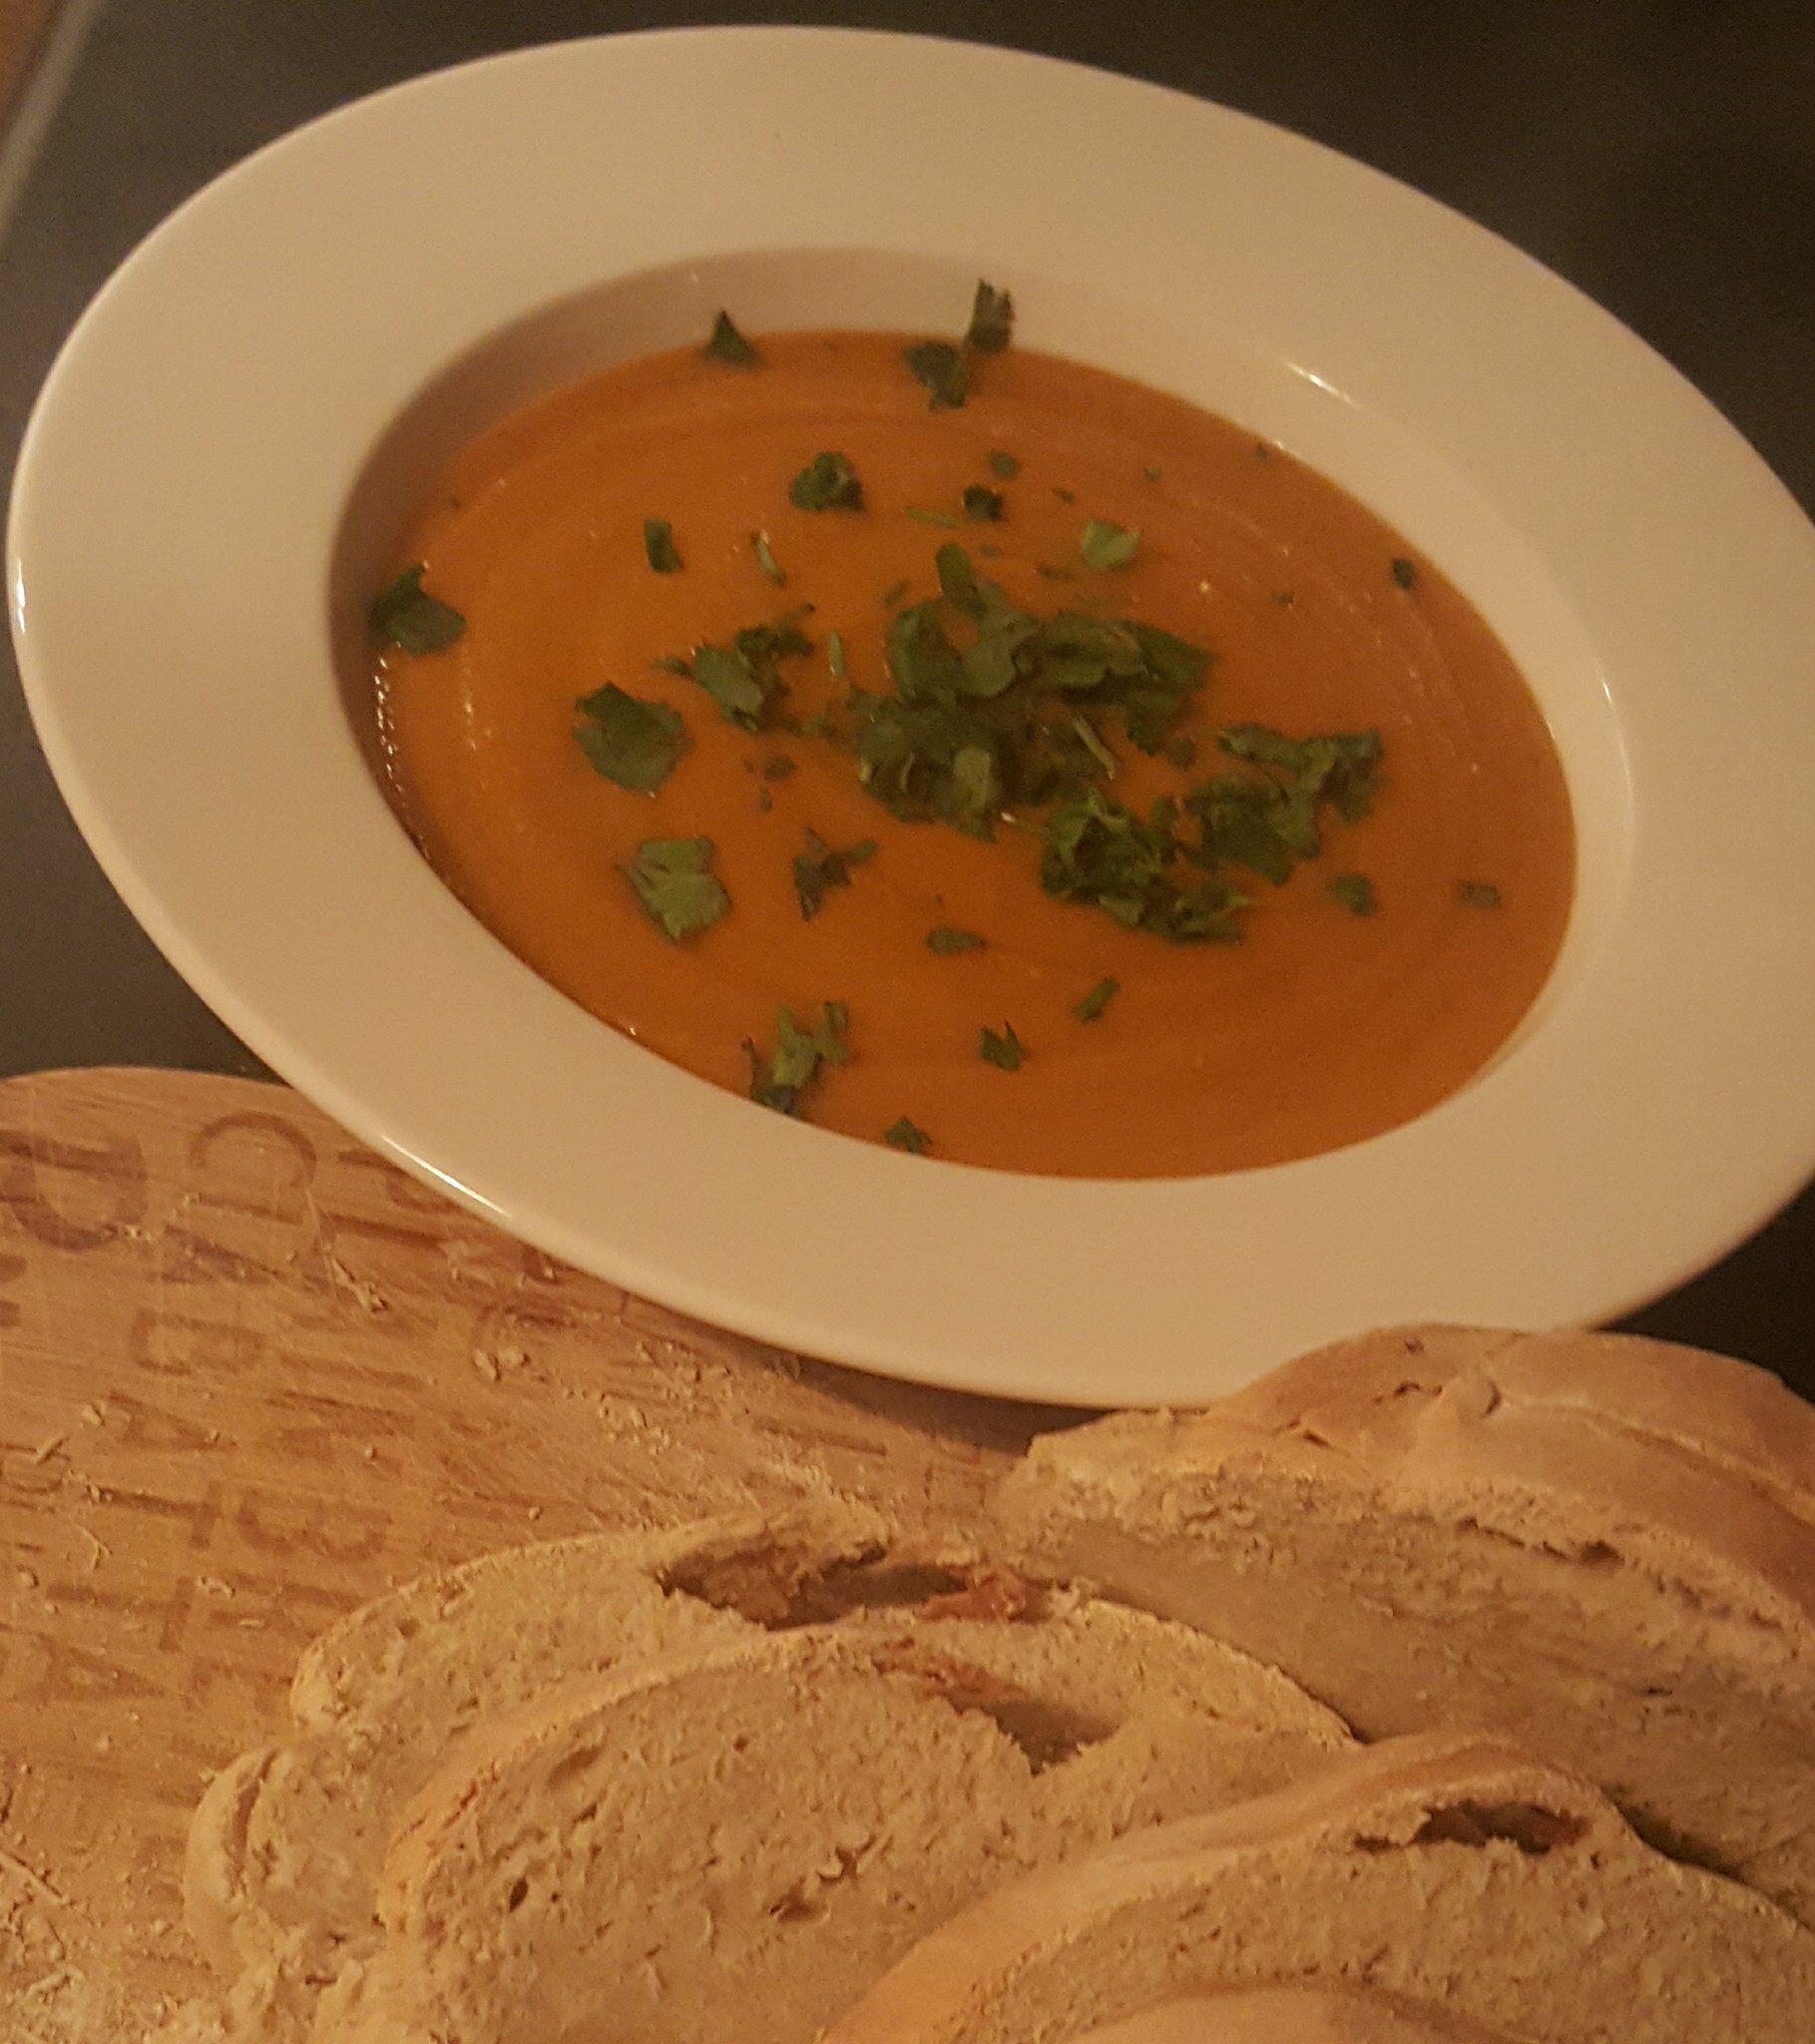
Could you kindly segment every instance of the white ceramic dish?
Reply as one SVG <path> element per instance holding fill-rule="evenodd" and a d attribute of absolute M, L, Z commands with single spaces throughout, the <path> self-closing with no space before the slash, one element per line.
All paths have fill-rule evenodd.
<path fill-rule="evenodd" d="M 167 954 L 237 1033 L 350 1129 L 507 1229 L 631 1287 L 789 1346 L 912 1378 L 1082 1403 L 1191 1400 L 1323 1339 L 1411 1315 L 1546 1325 L 1612 1315 L 1708 1263 L 1757 1225 L 1815 1166 L 1815 534 L 1758 459 L 1694 390 L 1610 317 L 1505 244 L 1386 178 L 1245 117 L 1118 78 L 997 50 L 840 31 L 706 30 L 568 44 L 449 71 L 353 106 L 254 157 L 188 205 L 134 256 L 83 318 L 43 392 L 19 467 L 10 528 L 9 608 L 33 712 L 62 788 L 109 875 Z M 1163 383 L 1280 440 L 1370 502 L 1470 592 L 1524 664 L 1565 754 L 1581 830 L 1580 901 L 1555 979 L 1513 1045 L 1462 1094 L 1402 1130 L 1318 1160 L 1210 1180 L 1105 1183 L 1015 1177 L 903 1157 L 773 1116 L 673 1068 L 583 1015 L 470 920 L 410 847 L 367 769 L 341 695 L 361 666 L 361 607 L 401 516 L 434 462 L 510 404 L 601 362 L 695 336 L 721 301 L 746 324 L 944 325 L 978 272 L 1016 287 L 1025 340 Z"/>

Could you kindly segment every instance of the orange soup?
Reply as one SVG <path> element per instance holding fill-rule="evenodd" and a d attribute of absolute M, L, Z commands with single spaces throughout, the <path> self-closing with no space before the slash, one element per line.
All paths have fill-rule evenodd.
<path fill-rule="evenodd" d="M 965 346 L 866 332 L 785 333 L 748 344 L 723 320 L 716 343 L 622 365 L 507 418 L 453 460 L 399 549 L 402 573 L 375 603 L 377 730 L 394 800 L 425 855 L 471 910 L 532 967 L 598 1017 L 693 1073 L 833 1129 L 950 1159 L 1023 1171 L 1133 1177 L 1222 1172 L 1311 1156 L 1395 1127 L 1452 1094 L 1505 1043 L 1551 971 L 1570 911 L 1576 850 L 1567 787 L 1545 721 L 1505 649 L 1461 594 L 1378 518 L 1286 452 L 1176 398 L 976 329 Z"/>

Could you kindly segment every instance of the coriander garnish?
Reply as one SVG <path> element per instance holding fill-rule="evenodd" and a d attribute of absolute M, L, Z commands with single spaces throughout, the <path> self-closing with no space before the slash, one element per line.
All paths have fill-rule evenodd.
<path fill-rule="evenodd" d="M 685 675 L 705 689 L 725 719 L 752 733 L 762 730 L 771 718 L 775 703 L 786 687 L 779 672 L 779 662 L 811 653 L 813 644 L 797 627 L 812 606 L 800 606 L 770 624 L 748 627 L 735 634 L 729 646 L 699 645 L 686 662 L 663 661 L 666 670 Z"/>
<path fill-rule="evenodd" d="M 876 853 L 876 840 L 865 839 L 844 849 L 833 849 L 809 826 L 805 831 L 805 849 L 792 860 L 792 876 L 803 920 L 811 920 L 822 906 L 828 889 L 834 886 L 849 886 L 853 867 L 866 861 Z"/>
<path fill-rule="evenodd" d="M 912 374 L 929 392 L 929 410 L 956 409 L 963 405 L 968 394 L 969 376 L 963 352 L 958 346 L 946 341 L 926 340 L 903 349 L 903 357 Z"/>
<path fill-rule="evenodd" d="M 1003 520 L 1006 500 L 1003 492 L 981 485 L 969 485 L 962 492 L 962 505 L 966 517 L 977 522 L 998 522 Z"/>
<path fill-rule="evenodd" d="M 759 1104 L 788 1115 L 796 1114 L 803 1094 L 826 1066 L 846 1064 L 850 1055 L 847 1041 L 848 1009 L 843 1001 L 822 1002 L 817 1020 L 803 1030 L 787 1006 L 778 1007 L 776 1048 L 766 1061 L 747 1038 L 743 1046 L 750 1066 L 749 1097 Z"/>
<path fill-rule="evenodd" d="M 1156 484 L 1162 479 L 1162 469 L 1157 465 L 1150 464 L 1143 467 L 1141 472 L 1144 480 Z"/>
<path fill-rule="evenodd" d="M 928 931 L 925 940 L 928 950 L 937 955 L 956 955 L 984 948 L 987 940 L 981 935 L 965 929 L 951 926 L 938 926 Z"/>
<path fill-rule="evenodd" d="M 1079 1021 L 1089 1023 L 1099 1019 L 1120 990 L 1120 981 L 1111 975 L 1098 981 L 1074 1006 L 1073 1013 Z"/>
<path fill-rule="evenodd" d="M 700 351 L 706 357 L 740 367 L 756 366 L 761 360 L 759 353 L 737 328 L 726 310 L 721 309 L 716 316 L 709 338 Z"/>
<path fill-rule="evenodd" d="M 596 770 L 622 787 L 639 792 L 652 792 L 662 784 L 689 743 L 681 716 L 664 703 L 636 698 L 610 682 L 576 703 L 583 720 L 574 735 Z"/>
<path fill-rule="evenodd" d="M 371 630 L 406 653 L 418 656 L 441 650 L 461 636 L 467 622 L 461 613 L 421 588 L 425 567 L 420 562 L 404 570 L 372 600 L 368 615 Z"/>
<path fill-rule="evenodd" d="M 1392 580 L 1401 590 L 1410 591 L 1415 585 L 1417 578 L 1417 570 L 1413 561 L 1403 556 L 1394 556 L 1389 564 Z"/>
<path fill-rule="evenodd" d="M 785 587 L 787 578 L 774 556 L 766 531 L 758 531 L 750 534 L 750 544 L 753 556 L 760 570 L 769 581 L 778 587 Z"/>
<path fill-rule="evenodd" d="M 731 905 L 725 890 L 710 870 L 714 847 L 709 837 L 654 838 L 642 840 L 631 862 L 623 868 L 648 916 L 673 941 L 678 943 L 715 923 Z"/>
<path fill-rule="evenodd" d="M 864 506 L 862 485 L 846 457 L 837 451 L 823 451 L 815 456 L 794 478 L 789 487 L 789 499 L 797 508 L 819 511 L 834 509 L 860 510 Z"/>
<path fill-rule="evenodd" d="M 1010 1073 L 1020 1069 L 1026 1058 L 1026 1048 L 1019 1038 L 1012 1024 L 1005 1022 L 1003 1031 L 998 1032 L 986 1026 L 981 1028 L 979 1038 L 980 1055 L 984 1061 Z"/>
<path fill-rule="evenodd" d="M 1000 479 L 1013 480 L 1020 474 L 1021 465 L 1018 459 L 1010 452 L 999 450 L 990 452 L 987 458 L 987 464 L 992 473 Z"/>
<path fill-rule="evenodd" d="M 1012 337 L 1014 307 L 1012 293 L 997 289 L 980 278 L 976 288 L 971 317 L 965 338 L 968 346 L 980 352 L 999 352 L 1008 347 Z"/>
<path fill-rule="evenodd" d="M 1503 906 L 1503 898 L 1500 888 L 1493 883 L 1471 880 L 1465 880 L 1458 883 L 1458 897 L 1464 904 L 1481 908 L 1493 909 Z"/>
<path fill-rule="evenodd" d="M 927 525 L 945 529 L 956 529 L 959 523 L 958 518 L 950 514 L 915 506 L 907 506 L 905 510 L 905 515 Z"/>
<path fill-rule="evenodd" d="M 844 643 L 841 634 L 835 630 L 827 633 L 827 656 L 829 672 L 834 680 L 844 681 L 847 675 L 847 664 Z"/>
<path fill-rule="evenodd" d="M 1055 897 L 1093 902 L 1127 927 L 1144 930 L 1176 942 L 1236 942 L 1241 934 L 1237 913 L 1247 899 L 1225 882 L 1202 874 L 1186 861 L 1184 842 L 1176 835 L 1177 804 L 1161 798 L 1143 819 L 1092 786 L 1054 808 L 1045 825 L 1041 871 L 1042 887 Z"/>
<path fill-rule="evenodd" d="M 1123 568 L 1134 558 L 1141 536 L 1139 529 L 1129 529 L 1113 522 L 1092 517 L 1086 522 L 1080 537 L 1080 552 L 1087 566 L 1099 572 Z"/>
<path fill-rule="evenodd" d="M 645 518 L 643 528 L 646 554 L 650 568 L 655 572 L 665 574 L 679 573 L 683 565 L 675 543 L 671 521 L 659 518 Z"/>
<path fill-rule="evenodd" d="M 1374 887 L 1370 879 L 1363 874 L 1351 872 L 1339 875 L 1328 881 L 1326 891 L 1351 914 L 1361 918 L 1376 913 L 1377 901 Z"/>
<path fill-rule="evenodd" d="M 887 1144 L 914 1155 L 924 1155 L 930 1147 L 931 1137 L 907 1117 L 902 1115 L 885 1131 L 883 1139 Z"/>

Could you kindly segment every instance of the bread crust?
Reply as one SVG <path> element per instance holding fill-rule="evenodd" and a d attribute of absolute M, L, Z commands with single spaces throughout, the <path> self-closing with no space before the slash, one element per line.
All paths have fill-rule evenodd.
<path fill-rule="evenodd" d="M 1176 1973 L 1176 1991 L 1270 1981 L 1293 1974 L 1293 1954 L 1240 1950 L 1240 1900 L 1284 1865 L 1335 1868 L 1334 1887 L 1355 1894 L 1358 1914 L 1371 1869 L 1464 1839 L 1431 1834 L 1434 1817 L 1481 1811 L 1481 1851 L 1499 1854 L 1498 1880 L 1480 1896 L 1552 1890 L 1559 1908 L 1531 1932 L 1560 1970 L 1559 2008 L 1527 2013 L 1533 2031 L 1558 2044 L 1616 2034 L 1587 2008 L 1592 1990 L 1630 2012 L 1634 2044 L 1660 2035 L 1629 1957 L 1609 1956 L 1611 1976 L 1572 1978 L 1570 1967 L 1594 1968 L 1600 1935 L 1588 1897 L 1617 1874 L 1634 1892 L 1607 1895 L 1606 1909 L 1632 1944 L 1647 1934 L 1632 1912 L 1647 1907 L 1688 1939 L 1710 1985 L 1707 2036 L 1743 2034 L 1721 2026 L 1740 2002 L 1760 2020 L 1754 2036 L 1794 2040 L 1815 2034 L 1815 1935 L 1749 1889 L 1652 1852 L 1592 1786 L 1493 1738 L 1439 1734 L 1389 1741 L 1336 1762 L 1316 1776 L 1225 1811 L 1148 1826 L 1085 1858 L 1000 1886 L 921 1941 L 828 2034 L 823 2044 L 998 2044 L 998 2019 L 1030 2044 L 1067 2039 L 1120 2017 L 1117 1978 L 1147 1902 L 1164 1903 L 1166 1945 L 1146 1956 Z M 1513 1931 L 1510 1917 L 1471 1924 L 1468 1948 L 1436 1946 L 1430 1917 L 1407 1919 L 1402 1952 L 1369 1950 L 1365 1928 L 1345 1954 L 1341 1919 L 1301 1978 L 1418 1993 L 1402 1976 L 1425 1960 L 1456 1984 L 1452 2014 L 1476 2018 L 1497 1995 L 1484 1987 Z M 1070 2008 L 1045 2008 L 1031 2028 L 1028 2003 L 1070 1989 L 1086 2007 L 1082 2024 Z M 1493 1832 L 1497 1821 L 1551 1839 L 1537 1851 Z M 1426 1888 L 1443 1882 L 1447 1869 L 1433 1861 Z M 1466 1854 L 1448 1863 L 1475 1876 Z M 1554 1862 L 1566 1871 L 1562 1882 L 1545 1877 Z"/>

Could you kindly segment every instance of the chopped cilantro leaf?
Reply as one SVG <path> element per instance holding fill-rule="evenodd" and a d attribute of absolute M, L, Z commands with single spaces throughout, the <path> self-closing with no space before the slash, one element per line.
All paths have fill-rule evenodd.
<path fill-rule="evenodd" d="M 740 367 L 753 367 L 762 359 L 754 346 L 741 334 L 726 310 L 721 309 L 717 315 L 707 342 L 702 346 L 701 353 L 709 358 Z"/>
<path fill-rule="evenodd" d="M 1377 900 L 1372 881 L 1363 874 L 1352 872 L 1339 875 L 1327 882 L 1327 893 L 1354 916 L 1369 916 L 1376 912 Z"/>
<path fill-rule="evenodd" d="M 1134 557 L 1141 536 L 1139 529 L 1125 528 L 1111 521 L 1091 517 L 1085 524 L 1080 537 L 1080 552 L 1087 566 L 1098 571 L 1109 571 L 1127 566 Z"/>
<path fill-rule="evenodd" d="M 1005 502 L 1004 492 L 981 485 L 969 485 L 962 492 L 962 503 L 965 516 L 975 522 L 999 522 L 1004 518 Z"/>
<path fill-rule="evenodd" d="M 798 508 L 816 511 L 834 509 L 862 510 L 863 506 L 863 487 L 846 457 L 837 451 L 822 451 L 795 476 L 789 488 L 789 499 Z"/>
<path fill-rule="evenodd" d="M 1074 1005 L 1073 1012 L 1079 1021 L 1088 1023 L 1099 1019 L 1121 989 L 1119 980 L 1112 976 L 1101 979 Z"/>
<path fill-rule="evenodd" d="M 1003 1070 L 1012 1072 L 1020 1069 L 1025 1060 L 1026 1048 L 1017 1035 L 1012 1024 L 1006 1023 L 1001 1033 L 986 1027 L 980 1028 L 980 1054 L 983 1060 Z"/>
<path fill-rule="evenodd" d="M 583 722 L 576 727 L 575 737 L 596 770 L 622 787 L 639 792 L 652 792 L 662 784 L 689 743 L 681 715 L 663 703 L 636 698 L 610 682 L 577 702 Z"/>
<path fill-rule="evenodd" d="M 750 732 L 760 732 L 772 719 L 775 703 L 786 688 L 780 673 L 780 661 L 809 654 L 813 643 L 798 629 L 798 621 L 811 607 L 801 606 L 770 624 L 748 627 L 736 633 L 728 646 L 699 645 L 688 661 L 672 670 L 686 675 L 707 691 L 725 719 Z"/>
<path fill-rule="evenodd" d="M 1458 884 L 1458 897 L 1464 904 L 1476 907 L 1492 909 L 1501 907 L 1503 903 L 1502 892 L 1496 884 L 1466 879 Z"/>
<path fill-rule="evenodd" d="M 997 450 L 988 455 L 987 464 L 992 474 L 1003 480 L 1014 480 L 1020 473 L 1021 465 L 1017 457 L 1007 451 Z"/>
<path fill-rule="evenodd" d="M 827 655 L 829 672 L 834 680 L 844 681 L 847 675 L 847 660 L 842 635 L 835 630 L 827 634 Z"/>
<path fill-rule="evenodd" d="M 749 536 L 753 556 L 761 572 L 776 587 L 785 587 L 787 578 L 774 556 L 766 531 L 756 531 Z"/>
<path fill-rule="evenodd" d="M 1415 586 L 1417 578 L 1416 566 L 1412 560 L 1403 556 L 1394 556 L 1390 564 L 1390 570 L 1393 582 L 1402 590 L 1409 591 Z"/>
<path fill-rule="evenodd" d="M 783 752 L 767 757 L 762 763 L 760 771 L 762 779 L 773 782 L 787 778 L 797 769 L 797 763 L 793 757 Z"/>
<path fill-rule="evenodd" d="M 1176 805 L 1162 798 L 1143 819 L 1094 786 L 1055 807 L 1044 826 L 1041 880 L 1046 891 L 1058 898 L 1091 901 L 1129 928 L 1146 930 L 1174 941 L 1237 941 L 1242 933 L 1235 915 L 1247 899 L 1217 878 L 1191 878 L 1182 863 L 1183 846 L 1174 829 Z"/>
<path fill-rule="evenodd" d="M 710 869 L 713 852 L 712 839 L 702 836 L 689 838 L 655 838 L 643 840 L 625 871 L 646 913 L 671 940 L 678 943 L 716 922 L 730 906 L 728 895 Z"/>
<path fill-rule="evenodd" d="M 912 374 L 929 391 L 929 410 L 956 409 L 963 405 L 968 394 L 969 376 L 963 352 L 953 343 L 937 340 L 927 340 L 910 345 L 903 352 L 903 357 Z"/>
<path fill-rule="evenodd" d="M 905 507 L 905 515 L 927 525 L 947 529 L 955 529 L 960 521 L 950 514 L 915 506 Z"/>
<path fill-rule="evenodd" d="M 938 926 L 928 932 L 925 940 L 927 948 L 936 955 L 956 955 L 984 948 L 987 940 L 981 935 L 968 930 L 951 926 Z"/>
<path fill-rule="evenodd" d="M 1060 501 L 1068 505 L 1076 503 L 1076 491 L 1064 486 L 1056 485 L 1053 488 L 1053 494 Z"/>
<path fill-rule="evenodd" d="M 679 573 L 683 565 L 675 543 L 671 521 L 658 518 L 645 518 L 643 527 L 645 548 L 649 565 L 654 572 L 665 574 Z"/>
<path fill-rule="evenodd" d="M 871 858 L 877 849 L 875 839 L 865 839 L 845 849 L 833 849 L 809 826 L 805 832 L 805 849 L 792 860 L 793 881 L 803 920 L 811 920 L 822 906 L 828 889 L 834 886 L 849 886 L 852 877 L 851 868 Z"/>
<path fill-rule="evenodd" d="M 1012 335 L 1014 308 L 1012 293 L 999 290 L 980 278 L 976 288 L 971 318 L 966 335 L 966 345 L 980 352 L 1000 352 L 1009 345 Z"/>
<path fill-rule="evenodd" d="M 421 588 L 425 567 L 420 562 L 406 569 L 375 597 L 369 608 L 370 630 L 406 653 L 418 656 L 441 650 L 460 637 L 467 623 L 462 614 Z"/>
<path fill-rule="evenodd" d="M 884 1142 L 912 1155 L 924 1155 L 931 1146 L 931 1137 L 907 1117 L 902 1115 L 884 1133 Z"/>
<path fill-rule="evenodd" d="M 1162 469 L 1157 465 L 1150 464 L 1143 467 L 1141 472 L 1144 480 L 1157 484 L 1162 478 Z"/>
<path fill-rule="evenodd" d="M 778 1009 L 776 1050 L 765 1060 L 748 1039 L 743 1046 L 750 1065 L 749 1097 L 759 1104 L 785 1114 L 795 1114 L 805 1091 L 826 1066 L 846 1064 L 850 1055 L 847 1039 L 848 1011 L 844 1002 L 822 1002 L 817 1020 L 803 1029 L 786 1005 Z"/>

